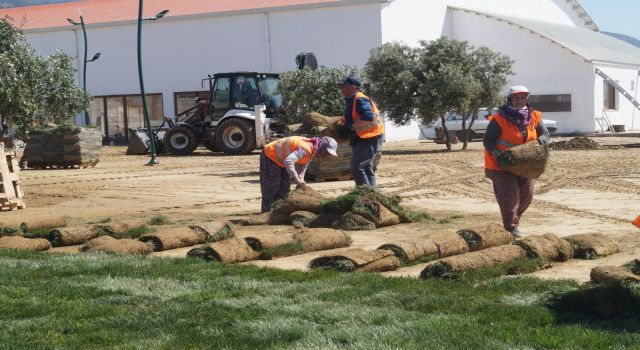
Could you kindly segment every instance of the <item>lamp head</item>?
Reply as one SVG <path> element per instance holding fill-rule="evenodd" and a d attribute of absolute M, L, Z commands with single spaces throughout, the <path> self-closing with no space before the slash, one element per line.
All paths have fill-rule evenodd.
<path fill-rule="evenodd" d="M 66 19 L 70 24 L 74 25 L 78 25 L 81 24 L 75 21 L 70 18 L 66 18 Z"/>

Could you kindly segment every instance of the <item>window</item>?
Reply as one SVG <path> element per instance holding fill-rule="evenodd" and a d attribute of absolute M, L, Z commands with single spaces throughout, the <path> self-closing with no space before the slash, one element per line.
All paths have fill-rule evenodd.
<path fill-rule="evenodd" d="M 95 126 L 100 127 L 107 143 L 123 144 L 127 142 L 129 138 L 129 129 L 145 128 L 142 100 L 141 95 L 121 95 L 119 96 L 102 96 L 94 97 L 89 109 L 91 124 Z M 152 126 L 157 127 L 163 123 L 164 119 L 162 94 L 147 94 L 147 105 Z"/>
<path fill-rule="evenodd" d="M 216 79 L 216 82 L 213 88 L 213 97 L 212 102 L 215 109 L 229 109 L 230 99 L 230 94 L 229 90 L 230 84 L 230 78 L 222 77 Z"/>
<path fill-rule="evenodd" d="M 177 115 L 197 105 L 197 99 L 208 99 L 209 95 L 209 91 L 192 91 L 190 92 L 178 92 L 174 93 L 175 109 L 175 114 Z"/>
<path fill-rule="evenodd" d="M 614 86 L 605 81 L 604 80 L 603 103 L 603 108 L 606 110 L 617 110 L 617 94 Z"/>
<path fill-rule="evenodd" d="M 530 95 L 528 101 L 534 109 L 538 110 L 542 112 L 571 112 L 571 94 L 555 94 L 553 95 Z"/>

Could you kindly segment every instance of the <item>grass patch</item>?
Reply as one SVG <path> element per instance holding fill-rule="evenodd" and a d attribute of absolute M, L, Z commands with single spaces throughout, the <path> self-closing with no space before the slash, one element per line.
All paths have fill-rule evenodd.
<path fill-rule="evenodd" d="M 161 225 L 168 225 L 174 223 L 166 216 L 161 214 L 157 214 L 153 216 L 148 220 L 147 224 L 152 225 L 160 226 Z"/>
<path fill-rule="evenodd" d="M 624 282 L 622 283 L 612 283 L 594 286 L 589 285 L 572 291 L 554 293 L 549 297 L 547 302 L 550 308 L 563 316 L 563 320 L 569 322 L 599 322 L 613 318 L 620 318 L 625 320 L 633 331 L 640 331 L 640 283 Z"/>
<path fill-rule="evenodd" d="M 306 252 L 305 246 L 300 243 L 296 242 L 297 243 L 293 243 L 285 244 L 271 248 L 267 248 L 265 249 L 259 250 L 260 258 L 268 260 L 280 256 L 289 256 L 299 254 Z"/>
<path fill-rule="evenodd" d="M 423 280 L 384 278 L 374 273 L 343 274 L 319 270 L 307 273 L 205 262 L 197 259 L 172 259 L 149 257 L 127 257 L 98 254 L 63 255 L 8 251 L 0 251 L 0 328 L 0 344 L 12 349 L 71 348 L 114 349 L 142 348 L 165 349 L 427 349 L 468 349 L 633 348 L 640 344 L 640 336 L 632 320 L 609 319 L 606 328 L 589 315 L 577 322 L 563 322 L 564 312 L 549 308 L 545 302 L 538 302 L 539 296 L 580 291 L 581 287 L 570 281 L 545 281 L 524 277 L 492 279 L 481 282 L 463 280 Z M 522 302 L 515 302 L 525 295 L 535 296 Z"/>
<path fill-rule="evenodd" d="M 46 229 L 42 228 L 44 229 L 33 229 L 23 233 L 22 236 L 28 238 L 37 238 L 52 239 L 51 231 L 50 229 Z"/>
<path fill-rule="evenodd" d="M 456 220 L 463 218 L 463 216 L 461 215 L 452 215 L 445 218 L 441 219 L 437 221 L 440 224 L 449 224 Z"/>
<path fill-rule="evenodd" d="M 0 227 L 0 237 L 3 236 L 12 236 L 21 231 L 19 228 L 11 227 Z"/>
<path fill-rule="evenodd" d="M 522 259 L 496 265 L 491 267 L 483 268 L 462 272 L 450 272 L 446 270 L 445 266 L 436 264 L 432 270 L 425 277 L 438 277 L 447 279 L 471 281 L 480 281 L 507 275 L 519 275 L 533 272 L 549 266 L 549 264 L 546 260 L 539 258 L 535 258 L 533 259 Z"/>

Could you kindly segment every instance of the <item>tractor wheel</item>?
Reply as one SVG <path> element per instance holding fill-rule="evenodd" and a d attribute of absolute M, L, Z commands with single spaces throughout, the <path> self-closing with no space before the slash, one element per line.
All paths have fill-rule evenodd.
<path fill-rule="evenodd" d="M 472 130 L 466 130 L 467 136 L 467 141 L 472 141 L 475 137 L 475 132 Z M 460 142 L 463 142 L 465 138 L 464 137 L 465 131 L 461 130 L 455 133 Z"/>
<path fill-rule="evenodd" d="M 228 119 L 219 124 L 216 133 L 216 143 L 222 152 L 233 155 L 246 154 L 251 153 L 255 148 L 256 141 L 255 138 L 254 126 L 248 120 L 233 118 L 235 119 Z"/>
<path fill-rule="evenodd" d="M 203 141 L 203 146 L 209 150 L 213 152 L 220 152 L 220 149 L 215 141 L 216 140 L 205 140 L 207 141 Z"/>
<path fill-rule="evenodd" d="M 196 149 L 198 142 L 196 135 L 190 128 L 179 125 L 173 127 L 167 131 L 164 137 L 164 144 L 170 153 L 177 155 L 187 155 L 192 153 Z"/>

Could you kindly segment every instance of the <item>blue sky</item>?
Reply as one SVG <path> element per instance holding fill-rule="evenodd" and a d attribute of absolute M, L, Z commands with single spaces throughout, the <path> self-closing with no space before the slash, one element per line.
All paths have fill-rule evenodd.
<path fill-rule="evenodd" d="M 599 27 L 601 31 L 606 31 L 629 35 L 634 37 L 640 39 L 640 25 L 638 22 L 637 17 L 640 12 L 640 0 L 579 0 L 580 4 L 584 7 Z"/>

